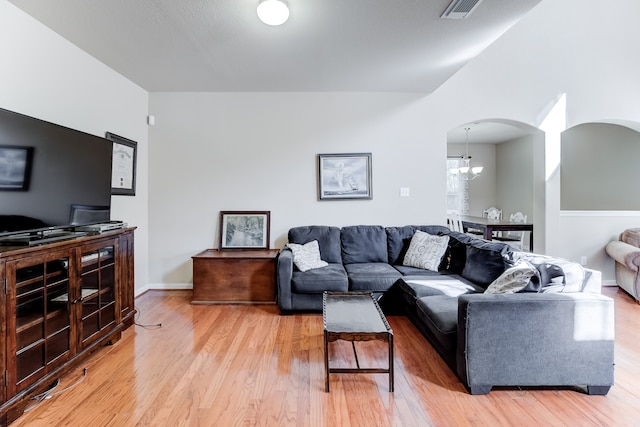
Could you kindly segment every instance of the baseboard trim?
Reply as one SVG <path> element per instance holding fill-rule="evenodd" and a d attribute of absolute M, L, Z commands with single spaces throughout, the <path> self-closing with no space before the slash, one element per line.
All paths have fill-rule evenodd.
<path fill-rule="evenodd" d="M 135 293 L 135 298 L 150 290 L 193 290 L 193 283 L 151 283 L 144 287 L 140 288 L 136 288 Z"/>

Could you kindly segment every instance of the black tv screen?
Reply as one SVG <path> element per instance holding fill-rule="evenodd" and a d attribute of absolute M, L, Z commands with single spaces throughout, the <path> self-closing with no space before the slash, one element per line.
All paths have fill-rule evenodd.
<path fill-rule="evenodd" d="M 0 236 L 43 228 L 68 226 L 71 222 L 72 205 L 95 206 L 108 211 L 111 203 L 111 178 L 112 142 L 106 139 L 0 108 Z"/>

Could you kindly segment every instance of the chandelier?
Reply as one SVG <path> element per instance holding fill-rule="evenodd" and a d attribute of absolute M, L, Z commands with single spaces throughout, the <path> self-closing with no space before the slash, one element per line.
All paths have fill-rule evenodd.
<path fill-rule="evenodd" d="M 465 180 L 472 180 L 476 178 L 481 174 L 483 170 L 483 166 L 478 166 L 472 167 L 470 164 L 471 158 L 468 153 L 469 127 L 464 127 L 466 133 L 465 138 L 465 155 L 461 157 L 463 161 L 464 165 L 458 168 L 451 168 L 450 171 L 453 175 L 461 174 Z"/>

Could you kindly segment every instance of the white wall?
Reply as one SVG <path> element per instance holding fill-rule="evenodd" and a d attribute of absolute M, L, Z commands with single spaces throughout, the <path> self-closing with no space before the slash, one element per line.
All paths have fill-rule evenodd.
<path fill-rule="evenodd" d="M 156 125 L 150 128 L 150 250 L 152 286 L 188 287 L 191 280 L 191 256 L 206 248 L 217 247 L 219 212 L 225 210 L 271 210 L 271 246 L 280 249 L 286 242 L 286 232 L 293 226 L 316 224 L 338 225 L 371 224 L 392 225 L 444 223 L 446 207 L 445 170 L 446 144 L 435 142 L 427 136 L 431 125 L 423 96 L 419 94 L 343 93 L 151 93 L 149 110 L 156 116 Z M 372 152 L 373 199 L 356 201 L 317 201 L 317 153 Z M 410 197 L 399 197 L 399 187 L 410 187 Z M 438 139 L 446 142 L 446 131 Z"/>
<path fill-rule="evenodd" d="M 317 223 L 341 225 L 363 223 L 395 224 L 444 222 L 446 207 L 445 163 L 447 131 L 463 123 L 493 119 L 518 121 L 537 127 L 559 94 L 567 93 L 567 127 L 590 122 L 621 122 L 640 131 L 640 56 L 633 54 L 640 30 L 635 21 L 640 14 L 640 3 L 635 0 L 573 0 L 542 2 L 528 15 L 433 94 L 386 94 L 252 93 L 152 94 L 148 103 L 159 124 L 150 129 L 147 147 L 147 93 L 61 38 L 5 1 L 0 0 L 0 50 L 3 54 L 3 65 L 0 69 L 0 107 L 9 109 L 98 135 L 108 130 L 139 142 L 138 196 L 113 198 L 113 216 L 138 226 L 136 258 L 137 292 L 151 283 L 187 285 L 191 281 L 190 255 L 215 245 L 219 210 L 272 210 L 272 246 L 282 246 L 290 226 Z M 316 153 L 361 152 L 373 152 L 373 201 L 318 202 L 316 198 Z M 579 248 L 603 248 L 613 230 L 637 224 L 638 216 L 613 217 L 585 216 L 578 222 L 547 200 L 543 200 L 546 217 L 555 219 L 544 231 L 551 253 L 572 258 Z M 595 257 L 591 267 L 602 269 L 609 280 L 612 260 Z M 411 198 L 399 198 L 400 186 L 411 187 Z M 548 195 L 556 191 L 557 183 L 546 183 Z"/>
<path fill-rule="evenodd" d="M 497 204 L 503 211 L 504 218 L 508 219 L 510 214 L 519 211 L 528 215 L 528 220 L 536 220 L 533 216 L 534 183 L 534 157 L 533 136 L 527 136 L 497 144 L 496 150 L 497 177 L 496 182 Z"/>
<path fill-rule="evenodd" d="M 593 211 L 602 210 L 617 211 L 630 210 L 635 211 L 640 210 L 640 197 L 638 197 L 638 182 L 640 182 L 640 133 L 620 125 L 597 123 L 589 123 L 574 127 L 562 133 L 561 203 L 562 210 L 583 210 Z"/>
<path fill-rule="evenodd" d="M 469 188 L 469 215 L 478 216 L 482 216 L 485 209 L 493 206 L 497 206 L 496 179 L 497 166 L 496 163 L 496 145 L 489 143 L 471 143 L 468 148 L 468 153 L 471 158 L 471 166 L 481 166 L 484 168 L 481 175 L 468 182 Z M 461 156 L 466 154 L 466 144 L 462 143 L 449 143 L 447 149 L 447 156 Z"/>
<path fill-rule="evenodd" d="M 535 215 L 533 204 L 535 196 L 534 155 L 534 144 L 535 138 L 531 135 L 496 144 L 496 161 L 497 167 L 496 190 L 497 205 L 503 210 L 503 218 L 508 221 L 512 213 L 521 212 L 528 216 L 526 220 L 538 225 L 542 222 Z M 525 234 L 524 248 L 529 248 L 530 233 Z M 538 242 L 534 238 L 534 243 Z"/>
<path fill-rule="evenodd" d="M 148 185 L 147 174 L 148 168 L 146 119 L 148 104 L 148 94 L 143 90 L 59 36 L 5 0 L 0 0 L 0 51 L 3 55 L 0 70 L 0 107 L 99 136 L 104 136 L 107 130 L 138 142 L 137 197 L 112 196 L 112 218 L 123 220 L 136 227 L 136 291 L 146 286 L 148 279 L 148 238 L 147 215 Z"/>
<path fill-rule="evenodd" d="M 638 131 L 640 127 L 640 78 L 640 56 L 631 53 L 637 51 L 636 42 L 640 37 L 640 30 L 635 21 L 640 12 L 640 2 L 632 0 L 617 0 L 605 2 L 594 0 L 567 0 L 560 2 L 547 1 L 541 3 L 509 31 L 429 97 L 429 102 L 442 107 L 433 111 L 432 120 L 451 129 L 459 124 L 486 119 L 507 119 L 529 124 L 537 127 L 560 94 L 567 93 L 567 127 L 590 122 L 624 122 Z M 556 223 L 546 226 L 547 253 L 574 258 L 579 248 L 604 248 L 609 239 L 610 232 L 599 232 L 609 228 L 610 217 L 588 216 L 579 221 L 567 220 L 555 205 L 546 200 L 548 215 L 557 219 Z M 588 266 L 605 271 L 605 280 L 612 280 L 612 259 L 593 257 Z M 633 223 L 638 224 L 638 216 L 632 216 L 616 221 L 615 228 L 621 230 Z M 451 104 L 456 101 L 455 110 Z"/>
<path fill-rule="evenodd" d="M 526 17 L 429 97 L 418 94 L 217 93 L 157 93 L 150 96 L 150 112 L 156 115 L 158 124 L 150 130 L 150 259 L 151 286 L 188 286 L 191 279 L 190 257 L 201 250 L 216 245 L 219 210 L 272 210 L 272 243 L 276 248 L 284 244 L 286 230 L 295 225 L 376 223 L 390 225 L 444 221 L 446 205 L 445 164 L 447 131 L 463 123 L 494 119 L 511 120 L 537 127 L 561 94 L 566 92 L 568 126 L 591 121 L 619 120 L 634 123 L 640 118 L 640 56 L 628 54 L 635 51 L 640 34 L 634 18 L 640 13 L 640 1 L 616 0 L 606 3 L 595 0 L 568 0 L 561 2 L 542 2 Z M 373 201 L 343 202 L 317 202 L 316 197 L 316 153 L 373 152 Z M 572 257 L 576 246 L 604 248 L 607 238 L 583 231 L 585 224 L 561 221 L 559 206 L 541 197 L 543 193 L 552 194 L 558 183 L 547 183 L 545 192 L 536 187 L 533 211 L 553 219 L 552 224 L 542 222 L 535 233 L 544 233 L 543 241 L 553 255 Z M 411 198 L 398 198 L 400 186 L 411 187 Z M 602 218 L 588 217 L 586 227 L 601 227 Z M 610 259 L 589 266 L 607 271 Z M 543 168 L 536 157 L 534 169 Z M 578 244 L 573 235 L 582 234 Z"/>
<path fill-rule="evenodd" d="M 618 240 L 620 233 L 628 228 L 639 228 L 640 211 L 562 211 L 559 218 L 560 226 L 563 231 L 563 239 L 567 239 L 564 249 L 563 256 L 570 259 L 579 260 L 584 255 L 587 259 L 587 266 L 601 270 L 604 284 L 611 285 L 615 283 L 614 261 L 606 254 L 605 245 L 611 240 Z"/>

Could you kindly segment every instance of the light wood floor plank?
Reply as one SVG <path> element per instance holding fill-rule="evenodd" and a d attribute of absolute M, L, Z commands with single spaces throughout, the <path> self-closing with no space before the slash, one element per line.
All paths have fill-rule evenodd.
<path fill-rule="evenodd" d="M 499 388 L 484 396 L 472 396 L 412 324 L 404 316 L 389 316 L 389 322 L 394 331 L 395 351 L 395 393 L 388 393 L 388 375 L 331 374 L 331 393 L 325 393 L 322 335 L 322 316 L 318 314 L 299 314 L 280 316 L 275 306 L 213 305 L 190 305 L 190 291 L 151 291 L 135 300 L 140 313 L 138 324 L 163 323 L 161 328 L 135 326 L 126 331 L 118 343 L 101 349 L 86 362 L 87 374 L 82 383 L 83 369 L 78 369 L 63 377 L 57 391 L 77 384 L 66 392 L 44 401 L 18 419 L 12 426 L 310 426 L 574 426 L 640 426 L 640 344 L 636 330 L 640 322 L 640 306 L 622 291 L 607 287 L 604 292 L 616 300 L 616 359 L 615 384 L 607 396 L 592 396 L 570 389 L 533 389 Z M 387 367 L 387 346 L 379 342 L 357 343 L 360 366 Z M 332 366 L 355 366 L 350 343 L 331 343 L 330 353 Z"/>

